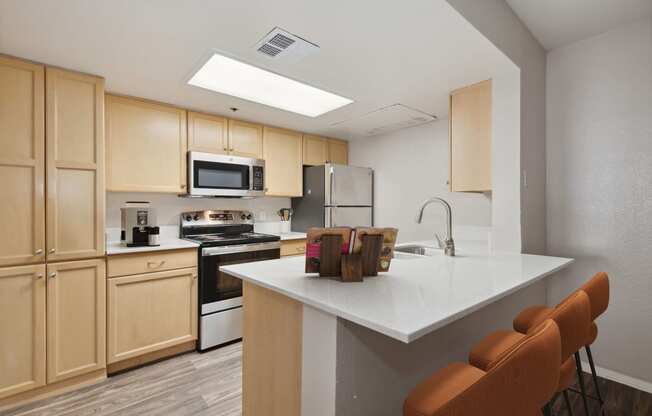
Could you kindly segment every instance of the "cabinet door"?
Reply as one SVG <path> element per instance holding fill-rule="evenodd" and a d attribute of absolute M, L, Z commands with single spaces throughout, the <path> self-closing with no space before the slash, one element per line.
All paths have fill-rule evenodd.
<path fill-rule="evenodd" d="M 45 240 L 44 151 L 44 70 L 42 66 L 0 56 L 0 200 L 0 231 L 3 237 L 0 241 L 0 266 L 40 262 L 44 261 Z"/>
<path fill-rule="evenodd" d="M 186 111 L 178 108 L 131 98 L 107 95 L 106 100 L 107 170 L 107 191 L 142 192 L 186 193 L 186 160 L 187 138 Z"/>
<path fill-rule="evenodd" d="M 227 122 L 226 118 L 192 112 L 188 112 L 188 150 L 221 154 L 228 154 Z"/>
<path fill-rule="evenodd" d="M 329 156 L 329 144 L 327 139 L 318 136 L 308 135 L 303 135 L 303 165 L 315 166 L 327 163 Z"/>
<path fill-rule="evenodd" d="M 229 120 L 229 153 L 236 156 L 249 157 L 259 159 L 263 158 L 263 127 L 260 125 L 237 120 Z"/>
<path fill-rule="evenodd" d="M 348 144 L 346 141 L 331 139 L 329 139 L 328 146 L 328 151 L 329 153 L 328 160 L 330 163 L 346 165 L 348 164 Z"/>
<path fill-rule="evenodd" d="M 492 190 L 491 169 L 492 90 L 491 79 L 456 91 L 452 92 L 450 98 L 450 191 L 471 192 L 483 192 Z"/>
<path fill-rule="evenodd" d="M 270 127 L 264 127 L 263 156 L 265 160 L 265 170 L 267 190 L 266 195 L 273 196 L 284 196 L 289 197 L 302 196 L 302 135 L 298 133 L 286 130 Z"/>
<path fill-rule="evenodd" d="M 46 356 L 45 339 L 46 335 L 45 318 L 46 297 L 45 282 L 45 265 L 33 265 L 9 268 L 0 268 L 0 398 L 9 396 L 44 385 L 46 380 Z"/>
<path fill-rule="evenodd" d="M 47 378 L 49 384 L 106 367 L 106 287 L 105 264 L 103 259 L 47 264 Z"/>
<path fill-rule="evenodd" d="M 108 279 L 108 350 L 107 354 L 109 363 L 113 363 L 197 339 L 197 268 L 188 268 L 169 271 L 151 273 Z"/>
<path fill-rule="evenodd" d="M 47 189 L 47 260 L 54 261 L 104 256 L 104 198 L 105 194 L 104 177 L 104 79 L 47 67 L 46 72 L 46 85 Z"/>

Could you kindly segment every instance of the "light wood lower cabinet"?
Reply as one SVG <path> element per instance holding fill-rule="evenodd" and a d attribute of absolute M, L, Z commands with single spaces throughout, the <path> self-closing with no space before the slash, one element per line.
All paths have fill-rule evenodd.
<path fill-rule="evenodd" d="M 0 241 L 0 266 L 42 262 L 45 258 L 45 209 L 44 186 L 45 182 L 44 105 L 44 66 L 0 56 L 0 190 L 0 229 L 3 235 Z"/>
<path fill-rule="evenodd" d="M 299 239 L 297 240 L 287 240 L 281 241 L 281 245 L 280 254 L 282 257 L 289 256 L 300 255 L 304 255 L 306 250 L 306 239 Z"/>
<path fill-rule="evenodd" d="M 47 264 L 47 380 L 49 384 L 87 373 L 106 367 L 105 337 L 106 333 L 106 286 L 105 263 L 103 259 Z"/>
<path fill-rule="evenodd" d="M 114 363 L 191 341 L 197 339 L 197 298 L 198 294 L 197 281 L 197 271 L 195 267 L 175 270 L 142 274 L 108 279 L 108 350 L 107 355 L 109 364 Z"/>
<path fill-rule="evenodd" d="M 40 265 L 0 268 L 0 399 L 45 385 L 46 379 L 46 299 L 45 266 Z"/>
<path fill-rule="evenodd" d="M 265 182 L 267 188 L 266 195 L 271 196 L 276 196 L 295 197 L 302 196 L 303 190 L 302 149 L 302 134 L 287 130 L 265 126 L 263 133 L 263 154 L 265 161 Z"/>
<path fill-rule="evenodd" d="M 47 153 L 46 157 L 47 181 L 47 262 L 97 257 L 104 255 L 104 199 L 105 195 L 104 172 L 104 80 L 98 77 L 47 67 L 46 72 L 46 123 Z"/>

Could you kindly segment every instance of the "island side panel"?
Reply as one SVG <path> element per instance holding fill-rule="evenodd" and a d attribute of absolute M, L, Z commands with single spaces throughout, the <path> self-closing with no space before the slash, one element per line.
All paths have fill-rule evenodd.
<path fill-rule="evenodd" d="M 302 416 L 335 416 L 336 380 L 337 317 L 304 304 L 303 309 L 303 361 L 302 384 Z"/>
<path fill-rule="evenodd" d="M 244 307 L 243 342 L 243 416 L 301 416 L 301 406 L 303 304 L 277 293 L 244 281 L 243 285 Z"/>
<path fill-rule="evenodd" d="M 455 361 L 467 362 L 469 349 L 493 330 L 511 328 L 514 316 L 525 307 L 545 302 L 545 280 L 487 306 L 463 318 L 407 344 L 346 320 L 337 318 L 336 416 L 358 416 L 362 415 L 389 416 L 401 415 L 404 399 L 412 388 L 438 370 Z"/>

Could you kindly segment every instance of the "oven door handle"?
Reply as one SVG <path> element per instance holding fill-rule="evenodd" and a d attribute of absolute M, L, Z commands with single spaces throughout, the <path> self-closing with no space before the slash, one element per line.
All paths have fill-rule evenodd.
<path fill-rule="evenodd" d="M 275 242 L 271 242 L 225 246 L 210 247 L 202 248 L 201 256 L 210 256 L 230 254 L 237 253 L 241 253 L 261 251 L 267 250 L 280 249 L 280 240 Z"/>

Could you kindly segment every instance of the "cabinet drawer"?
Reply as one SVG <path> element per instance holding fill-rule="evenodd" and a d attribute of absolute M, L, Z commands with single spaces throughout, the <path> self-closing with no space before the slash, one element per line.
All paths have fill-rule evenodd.
<path fill-rule="evenodd" d="M 301 239 L 299 240 L 291 240 L 281 241 L 281 248 L 280 253 L 281 257 L 286 256 L 301 255 L 305 254 L 305 249 L 306 239 Z"/>
<path fill-rule="evenodd" d="M 107 262 L 108 268 L 107 277 L 113 277 L 163 271 L 183 268 L 196 267 L 198 254 L 196 249 L 188 249 L 186 250 L 178 250 L 157 252 L 119 255 L 113 256 L 109 256 Z"/>

